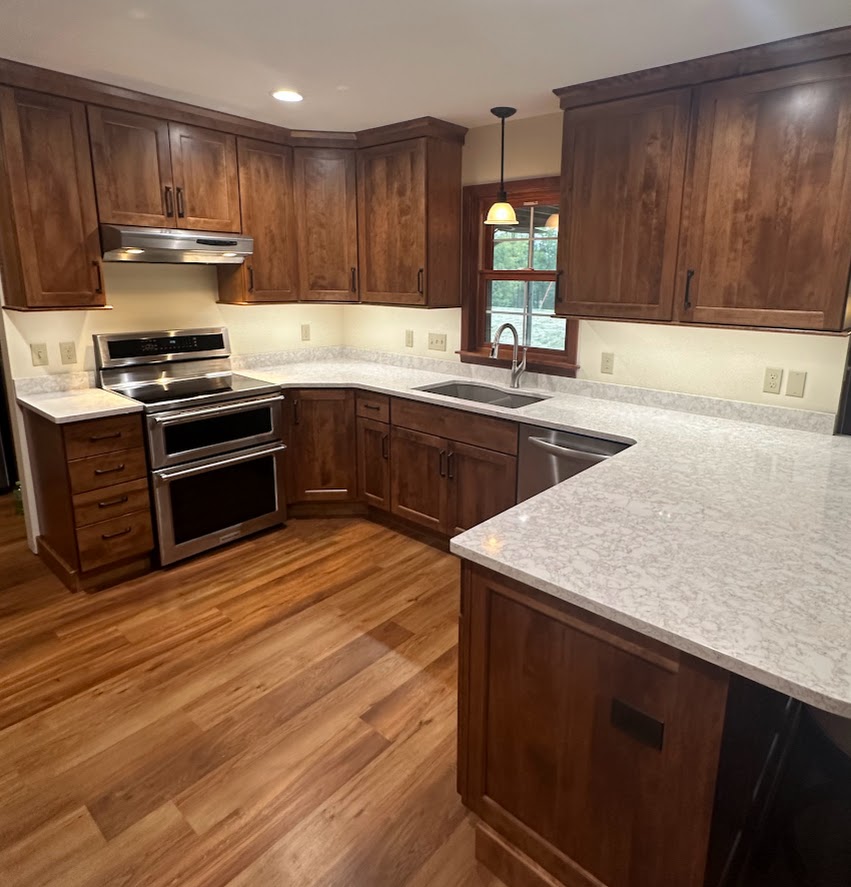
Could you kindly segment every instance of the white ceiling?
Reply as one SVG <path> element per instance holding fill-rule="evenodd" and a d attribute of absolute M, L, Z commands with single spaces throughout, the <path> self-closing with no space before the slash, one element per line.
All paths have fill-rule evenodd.
<path fill-rule="evenodd" d="M 353 130 L 430 114 L 469 126 L 492 122 L 487 109 L 496 104 L 516 105 L 522 117 L 558 111 L 552 88 L 851 23 L 850 0 L 418 0 L 50 0 L 0 0 L 0 56 L 96 79 L 203 106 L 297 128 Z M 300 105 L 283 105 L 270 98 L 269 91 L 281 87 L 296 89 L 306 96 Z"/>

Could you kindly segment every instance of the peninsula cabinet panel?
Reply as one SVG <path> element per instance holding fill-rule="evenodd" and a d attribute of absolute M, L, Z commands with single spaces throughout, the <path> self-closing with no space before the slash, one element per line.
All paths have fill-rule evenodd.
<path fill-rule="evenodd" d="M 691 90 L 683 89 L 565 112 L 562 169 L 562 203 L 558 266 L 561 274 L 556 313 L 569 315 L 649 320 L 671 320 L 691 95 Z"/>
<path fill-rule="evenodd" d="M 0 86 L 0 121 L 2 125 L 2 169 L 0 173 L 0 203 L 5 209 L 0 220 L 0 238 L 5 304 L 20 308 L 80 308 L 104 306 L 97 214 L 85 109 L 83 104 L 65 99 Z"/>
<path fill-rule="evenodd" d="M 165 120 L 108 108 L 88 106 L 88 117 L 100 221 L 118 225 L 172 227 L 176 226 L 175 201 L 169 142 L 169 124 Z"/>
<path fill-rule="evenodd" d="M 296 389 L 289 392 L 292 411 L 290 423 L 290 490 L 289 501 L 296 503 L 326 502 L 353 502 L 357 500 L 356 430 L 354 391 L 339 389 Z"/>
<path fill-rule="evenodd" d="M 358 301 L 358 273 L 356 156 L 354 151 L 298 147 L 294 149 L 294 186 L 296 213 L 300 300 L 305 301 Z"/>
<path fill-rule="evenodd" d="M 240 138 L 238 144 L 240 197 L 244 231 L 255 239 L 253 254 L 241 265 L 222 265 L 218 267 L 220 300 L 233 303 L 292 302 L 298 298 L 295 218 L 293 202 L 293 149 L 286 146 Z"/>
<path fill-rule="evenodd" d="M 232 134 L 171 122 L 169 128 L 172 166 L 175 185 L 175 208 L 179 227 L 188 229 L 233 232 L 241 232 L 236 137 Z"/>
<path fill-rule="evenodd" d="M 360 498 L 369 505 L 384 510 L 390 510 L 391 504 L 390 439 L 390 428 L 388 424 L 374 420 L 357 417 L 358 490 Z"/>
<path fill-rule="evenodd" d="M 691 166 L 679 274 L 679 319 L 701 323 L 835 330 L 843 329 L 851 263 L 851 57 L 737 78 L 700 88 L 698 95 L 695 150 Z"/>
<path fill-rule="evenodd" d="M 459 305 L 460 292 L 461 162 L 461 144 L 423 137 L 363 149 L 358 152 L 358 212 L 361 300 L 366 302 L 434 307 Z"/>

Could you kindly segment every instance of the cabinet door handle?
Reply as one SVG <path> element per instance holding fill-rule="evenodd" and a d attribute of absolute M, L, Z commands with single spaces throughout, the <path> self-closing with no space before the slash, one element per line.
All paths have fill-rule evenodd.
<path fill-rule="evenodd" d="M 101 538 L 106 541 L 112 539 L 126 535 L 132 532 L 132 527 L 127 527 L 122 530 L 112 533 L 102 534 Z"/>
<path fill-rule="evenodd" d="M 695 272 L 693 269 L 688 269 L 686 275 L 686 283 L 684 297 L 684 306 L 685 310 L 691 310 L 693 306 L 690 296 L 692 282 Z"/>
<path fill-rule="evenodd" d="M 165 215 L 168 217 L 173 217 L 174 215 L 173 191 L 171 186 L 165 186 L 164 190 L 165 206 Z"/>
<path fill-rule="evenodd" d="M 417 290 L 419 294 L 424 294 L 424 269 L 420 268 L 418 271 L 417 280 Z"/>
<path fill-rule="evenodd" d="M 128 495 L 116 497 L 115 498 L 98 502 L 98 508 L 104 508 L 111 507 L 122 504 L 126 503 L 128 500 Z"/>
<path fill-rule="evenodd" d="M 300 421 L 299 408 L 299 399 L 293 399 L 293 424 L 298 425 Z"/>
<path fill-rule="evenodd" d="M 248 265 L 249 284 L 248 288 L 249 292 L 253 293 L 255 289 L 255 281 L 254 270 L 253 265 Z"/>
<path fill-rule="evenodd" d="M 103 283 L 101 266 L 99 261 L 95 260 L 94 259 L 93 264 L 95 271 L 96 280 L 95 293 L 98 294 L 103 294 Z"/>
<path fill-rule="evenodd" d="M 382 437 L 382 456 L 385 460 L 389 459 L 389 435 L 385 433 Z"/>
<path fill-rule="evenodd" d="M 185 217 L 184 194 L 182 187 L 176 188 L 177 203 L 178 217 L 181 218 Z"/>
<path fill-rule="evenodd" d="M 561 303 L 563 300 L 563 293 L 560 285 L 562 274 L 561 270 L 556 273 L 554 293 L 554 303 L 557 304 Z"/>
<path fill-rule="evenodd" d="M 612 698 L 610 719 L 612 726 L 644 745 L 661 751 L 663 747 L 665 724 L 660 721 L 646 714 L 617 698 Z"/>
<path fill-rule="evenodd" d="M 117 432 L 98 435 L 92 435 L 88 438 L 90 442 L 98 442 L 113 439 L 117 439 L 122 437 L 123 432 L 119 431 Z"/>
<path fill-rule="evenodd" d="M 114 467 L 94 470 L 94 475 L 97 476 L 120 472 L 125 469 L 125 464 L 122 463 Z"/>
<path fill-rule="evenodd" d="M 447 462 L 447 472 L 449 479 L 454 479 L 455 475 L 454 471 L 455 459 L 455 455 L 456 455 L 454 451 L 450 451 L 448 455 Z"/>
<path fill-rule="evenodd" d="M 439 473 L 440 477 L 446 477 L 446 457 L 447 455 L 446 450 L 440 450 L 439 455 Z"/>
<path fill-rule="evenodd" d="M 351 291 L 356 294 L 357 291 L 357 270 L 354 266 L 351 269 Z"/>

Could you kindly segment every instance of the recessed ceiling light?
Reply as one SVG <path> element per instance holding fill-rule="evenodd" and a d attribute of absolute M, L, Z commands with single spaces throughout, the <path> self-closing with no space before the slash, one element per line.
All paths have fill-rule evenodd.
<path fill-rule="evenodd" d="M 300 102 L 303 100 L 303 96 L 299 93 L 295 91 L 286 89 L 280 89 L 272 92 L 272 95 L 276 100 L 284 102 Z"/>

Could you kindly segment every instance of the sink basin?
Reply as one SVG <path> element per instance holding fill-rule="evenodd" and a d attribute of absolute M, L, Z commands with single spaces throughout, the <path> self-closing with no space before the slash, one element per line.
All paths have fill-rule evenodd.
<path fill-rule="evenodd" d="M 543 401 L 545 397 L 526 394 L 522 394 L 483 384 L 453 381 L 427 386 L 422 386 L 419 390 L 449 397 L 494 405 L 514 409 Z"/>

